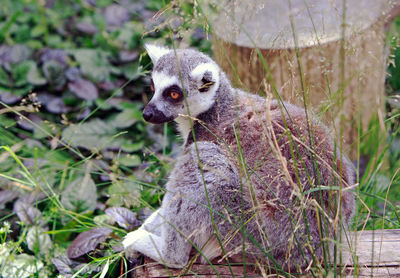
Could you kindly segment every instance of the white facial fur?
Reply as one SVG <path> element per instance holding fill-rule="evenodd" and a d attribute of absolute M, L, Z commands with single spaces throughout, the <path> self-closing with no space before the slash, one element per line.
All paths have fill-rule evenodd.
<path fill-rule="evenodd" d="M 215 64 L 211 63 L 205 63 L 197 66 L 190 74 L 193 80 L 197 81 L 197 88 L 199 88 L 203 85 L 202 80 L 206 72 L 211 73 L 213 85 L 209 89 L 207 92 L 196 92 L 190 94 L 187 100 L 191 117 L 197 117 L 197 116 L 211 108 L 215 101 L 216 92 L 219 87 L 219 69 Z M 187 114 L 187 110 L 186 108 L 182 115 L 175 119 L 178 125 L 178 129 L 185 142 L 187 138 L 191 131 L 190 121 Z"/>
<path fill-rule="evenodd" d="M 154 103 L 157 108 L 161 111 L 166 111 L 165 106 L 169 104 L 168 103 L 162 100 L 162 94 L 165 89 L 173 85 L 179 84 L 179 82 L 176 76 L 169 76 L 162 72 L 153 72 L 152 75 L 153 82 L 155 87 L 155 92 L 153 97 L 152 98 L 151 102 Z"/>
<path fill-rule="evenodd" d="M 194 69 L 192 70 L 191 75 L 192 79 L 196 80 L 199 88 L 203 85 L 202 80 L 206 72 L 211 73 L 211 81 L 215 83 L 211 86 L 207 92 L 199 92 L 190 97 L 188 100 L 189 107 L 191 115 L 195 117 L 211 108 L 215 101 L 215 96 L 216 92 L 219 87 L 219 70 L 217 66 L 213 63 L 205 63 L 199 65 Z"/>

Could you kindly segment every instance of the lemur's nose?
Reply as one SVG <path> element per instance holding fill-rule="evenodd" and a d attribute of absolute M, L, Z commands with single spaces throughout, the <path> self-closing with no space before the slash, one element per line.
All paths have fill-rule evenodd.
<path fill-rule="evenodd" d="M 144 120 L 149 122 L 152 117 L 153 119 L 153 117 L 155 113 L 154 112 L 154 108 L 156 108 L 152 105 L 150 104 L 146 106 L 143 112 L 143 116 Z"/>
<path fill-rule="evenodd" d="M 158 124 L 168 122 L 173 120 L 173 118 L 171 117 L 166 117 L 164 113 L 158 109 L 157 108 L 153 103 L 149 103 L 145 108 L 143 112 L 143 116 L 144 120 L 151 123 Z"/>

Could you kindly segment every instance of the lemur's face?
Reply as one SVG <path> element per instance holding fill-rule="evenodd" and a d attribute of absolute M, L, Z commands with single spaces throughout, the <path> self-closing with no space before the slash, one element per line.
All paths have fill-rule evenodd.
<path fill-rule="evenodd" d="M 152 45 L 146 45 L 146 49 L 152 60 L 154 65 L 152 76 L 151 88 L 154 95 L 143 111 L 143 117 L 146 121 L 157 124 L 171 121 L 181 117 L 188 117 L 188 109 L 191 117 L 195 117 L 209 109 L 214 104 L 216 92 L 219 86 L 219 75 L 220 71 L 217 65 L 207 56 L 199 52 L 192 50 L 179 50 L 175 51 Z"/>

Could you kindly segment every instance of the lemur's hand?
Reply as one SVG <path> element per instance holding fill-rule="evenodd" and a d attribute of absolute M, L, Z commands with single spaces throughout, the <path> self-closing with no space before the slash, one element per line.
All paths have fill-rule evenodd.
<path fill-rule="evenodd" d="M 140 255 L 140 253 L 136 250 L 135 249 L 135 245 L 134 243 L 138 241 L 142 238 L 145 231 L 144 230 L 139 228 L 138 230 L 128 233 L 125 237 L 122 243 L 124 248 L 125 255 L 127 258 L 136 260 Z"/>

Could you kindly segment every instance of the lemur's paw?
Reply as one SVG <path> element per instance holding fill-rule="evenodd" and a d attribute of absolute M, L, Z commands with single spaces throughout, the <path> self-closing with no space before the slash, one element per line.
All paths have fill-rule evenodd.
<path fill-rule="evenodd" d="M 122 242 L 124 249 L 125 255 L 127 258 L 134 259 L 136 260 L 140 255 L 140 254 L 135 248 L 135 242 L 136 242 L 141 239 L 142 235 L 143 237 L 143 232 L 146 232 L 139 229 L 138 230 L 131 232 L 127 234 Z"/>
<path fill-rule="evenodd" d="M 137 260 L 140 256 L 141 254 L 137 251 L 135 250 L 134 246 L 131 245 L 126 247 L 124 246 L 125 257 L 131 261 L 133 260 Z"/>

